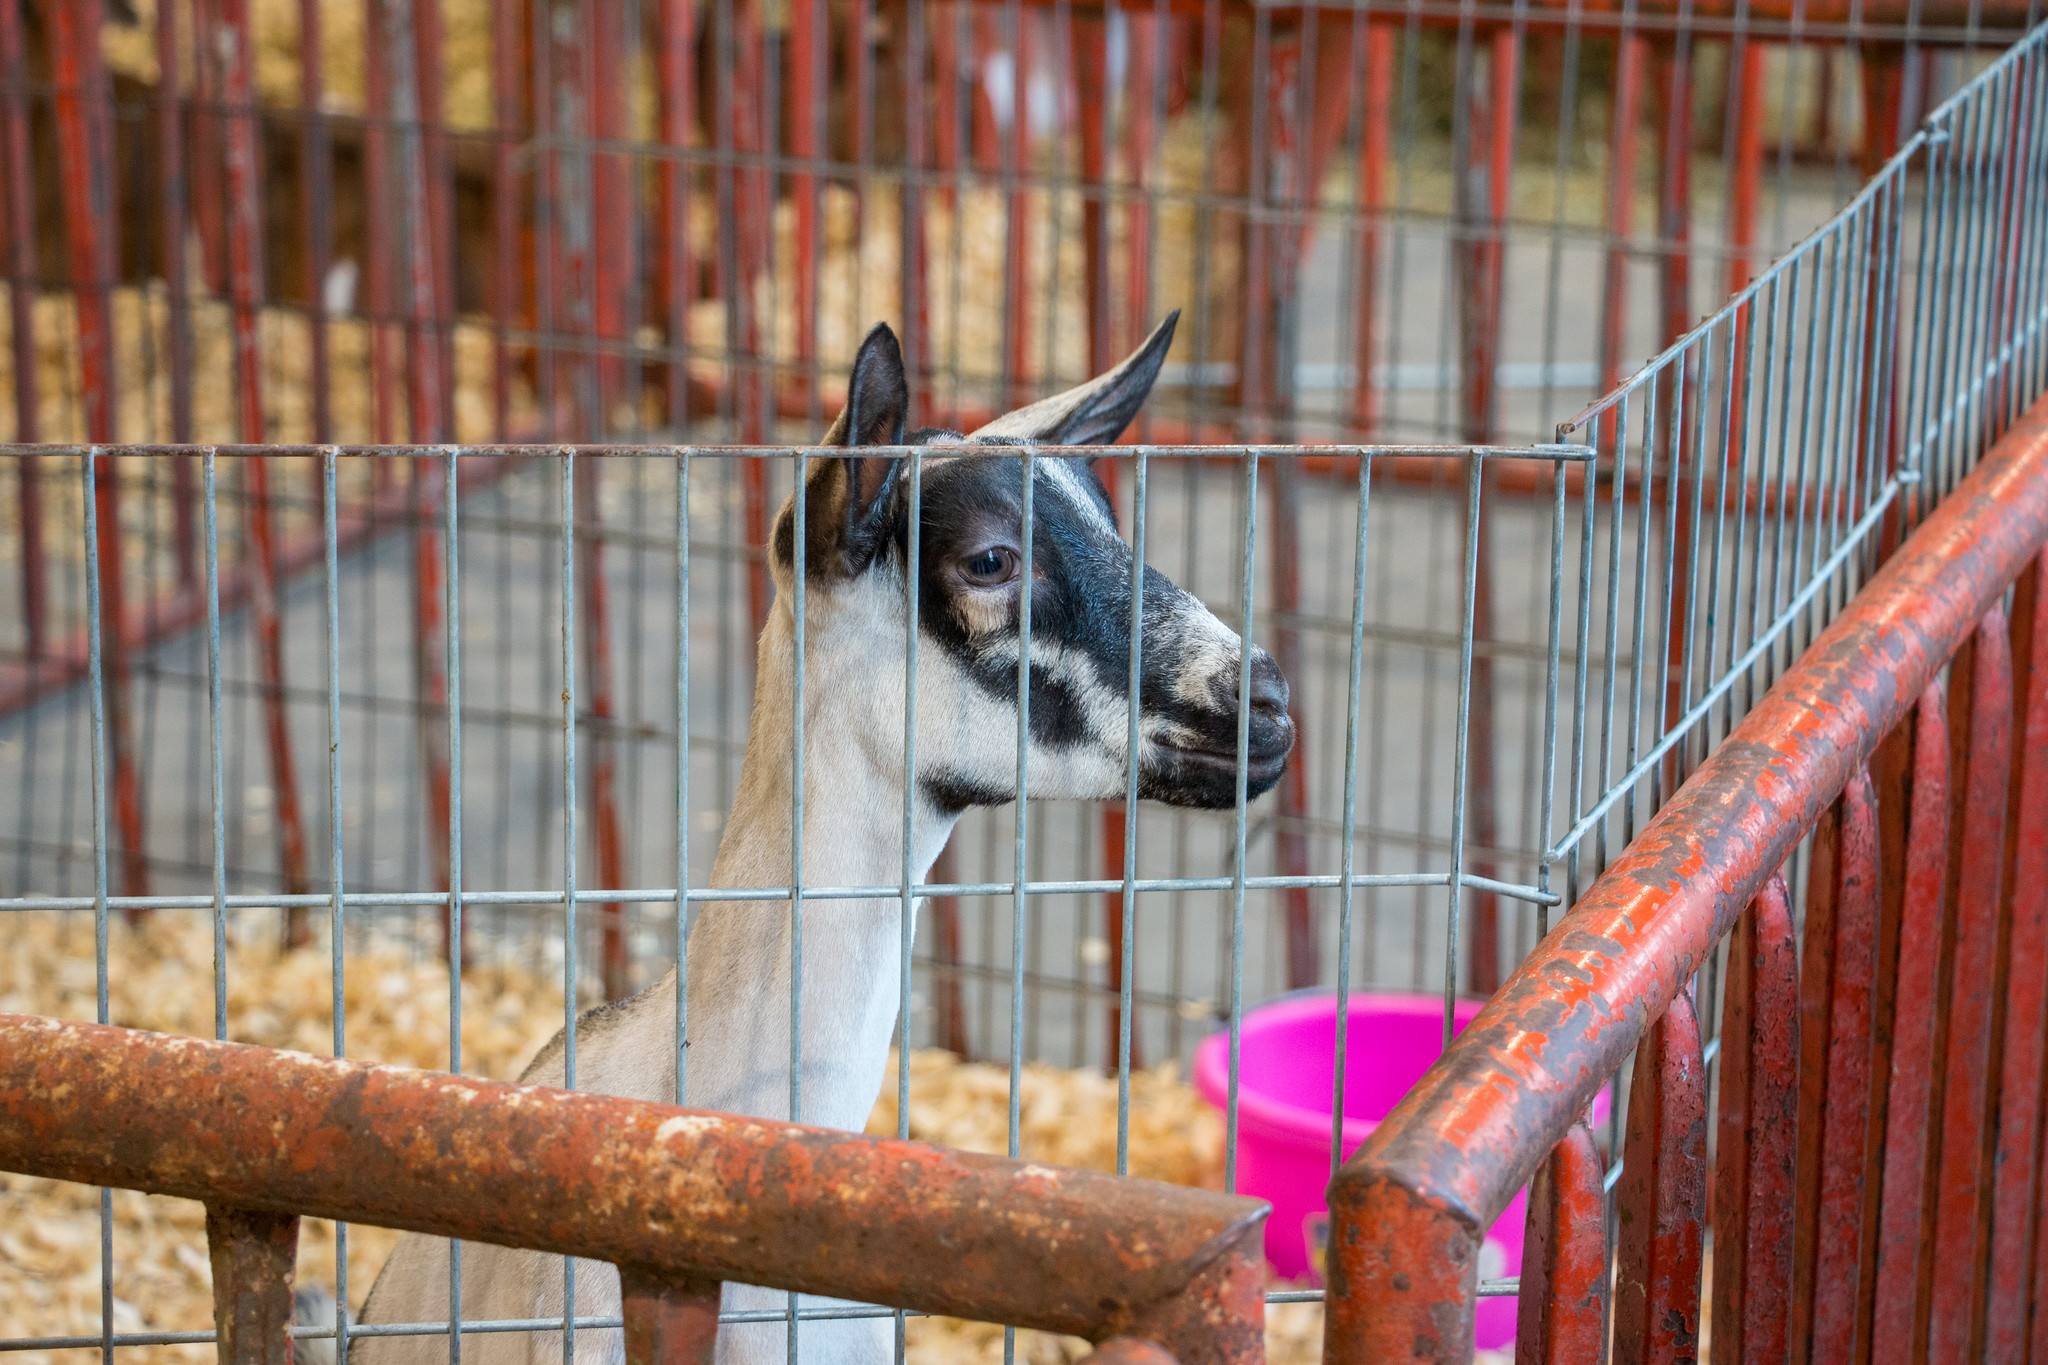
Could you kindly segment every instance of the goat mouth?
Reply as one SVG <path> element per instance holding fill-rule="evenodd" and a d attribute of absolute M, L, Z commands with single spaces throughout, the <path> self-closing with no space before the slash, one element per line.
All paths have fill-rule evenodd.
<path fill-rule="evenodd" d="M 1159 749 L 1178 763 L 1207 773 L 1235 777 L 1239 766 L 1239 757 L 1235 744 L 1227 749 L 1201 748 L 1163 743 Z M 1249 795 L 1255 796 L 1264 792 L 1277 780 L 1284 768 L 1293 746 L 1291 733 L 1287 745 L 1263 749 L 1253 748 L 1245 755 L 1244 766 Z"/>

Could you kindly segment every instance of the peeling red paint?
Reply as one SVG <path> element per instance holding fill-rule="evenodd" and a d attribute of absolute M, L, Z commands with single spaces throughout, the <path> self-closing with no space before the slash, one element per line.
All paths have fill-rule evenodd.
<path fill-rule="evenodd" d="M 1257 1361 L 1263 1353 L 1263 1203 L 1219 1193 L 795 1125 L 572 1092 L 0 1013 L 0 1169 L 176 1195 L 263 1215 L 310 1215 L 610 1261 L 669 1284 L 727 1280 L 1072 1334 L 1096 1341 L 1141 1334 L 1187 1365 Z M 840 1254 L 850 1227 L 870 1254 Z"/>

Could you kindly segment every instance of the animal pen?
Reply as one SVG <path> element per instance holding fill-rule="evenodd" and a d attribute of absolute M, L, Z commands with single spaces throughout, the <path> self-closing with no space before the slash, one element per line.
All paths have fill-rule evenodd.
<path fill-rule="evenodd" d="M 1449 1358 L 1512 1336 L 1519 1359 L 1780 1358 L 2027 1358 L 2035 1315 L 2048 880 L 2048 633 L 2033 630 L 2048 502 L 2040 412 L 2048 299 L 2048 43 L 2031 2 L 1229 4 L 668 0 L 163 0 L 0 3 L 0 124 L 13 427 L 0 508 L 0 887 L 12 963 L 0 1040 L 0 1167 L 206 1200 L 223 1353 L 276 1361 L 285 1329 L 270 1283 L 297 1213 L 338 1220 L 324 1270 L 345 1306 L 369 1286 L 349 1220 L 573 1253 L 629 1267 L 619 1317 L 377 1325 L 377 1333 L 619 1332 L 634 1361 L 709 1349 L 719 1279 L 790 1289 L 787 1324 L 914 1309 L 1105 1340 L 1104 1356 L 1250 1359 L 1265 1304 L 1324 1304 L 1332 1359 Z M 915 424 L 961 429 L 1107 370 L 1174 307 L 1181 324 L 1147 411 L 1095 464 L 1135 550 L 1280 663 L 1300 737 L 1273 795 L 1202 813 L 1115 800 L 969 811 L 927 879 L 853 888 L 792 883 L 744 892 L 802 921 L 858 897 L 900 901 L 905 962 L 895 1054 L 873 1130 L 917 1137 L 925 1048 L 1007 1068 L 991 1147 L 1033 1157 L 1027 1063 L 1107 1076 L 1100 1163 L 1224 1194 L 1083 1178 L 1036 1193 L 1099 1239 L 1146 1229 L 1151 1258 L 1063 1257 L 1014 1205 L 1021 1167 L 764 1125 L 692 1132 L 692 1161 L 802 1161 L 881 1193 L 822 1213 L 687 1206 L 706 1230 L 659 1244 L 584 1207 L 606 1178 L 675 1201 L 650 1105 L 568 1096 L 525 1114 L 487 1083 L 336 1069 L 19 1019 L 57 1013 L 358 1056 L 350 1011 L 398 1019 L 382 1059 L 507 1078 L 554 1026 L 653 983 L 685 949 L 693 906 L 737 897 L 706 882 L 743 759 L 774 512 L 817 461 L 861 333 L 884 316 L 901 332 Z M 1253 1005 L 1305 989 L 1439 999 L 1445 1059 L 1368 1137 L 1347 1111 L 1344 1028 L 1329 1059 L 1332 1187 L 1327 1279 L 1272 1284 L 1238 1179 L 1242 1025 Z M 116 1306 L 124 1246 L 102 1191 L 88 1321 L 59 1306 L 0 1349 L 159 1350 L 217 1340 Z M 1175 1166 L 1146 1146 L 1206 1117 L 1145 1110 L 1219 1030 L 1229 1063 L 1218 1138 Z M 627 1132 L 601 1173 L 550 1165 L 550 1227 L 508 1211 L 542 1173 L 513 1159 Z M 506 1154 L 391 1163 L 378 1141 L 467 1124 Z M 1534 1175 L 1520 1275 L 1491 1270 L 1481 1238 Z M 346 1086 L 390 1085 L 383 1119 L 343 1139 L 314 1116 Z M 311 1172 L 234 1113 L 287 1113 L 336 1158 Z M 880 1174 L 908 1164 L 994 1211 L 979 1222 Z M 361 963 L 446 994 L 402 1009 L 350 982 Z M 880 1257 L 801 1246 L 796 1228 L 869 1229 Z M 264 971 L 324 1003 L 315 1018 L 252 992 Z M 715 1234 L 766 1229 L 765 1252 L 733 1260 Z M 1610 1081 L 1619 1088 L 1598 1136 L 1577 1122 Z M 1461 998 L 1495 996 L 1453 1044 Z M 1324 1224 L 1265 1232 L 1300 1249 Z"/>

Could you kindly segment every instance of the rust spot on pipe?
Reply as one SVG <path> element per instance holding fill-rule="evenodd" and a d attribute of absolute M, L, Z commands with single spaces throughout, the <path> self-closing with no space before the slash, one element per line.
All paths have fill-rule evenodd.
<path fill-rule="evenodd" d="M 656 1278 L 729 1280 L 1101 1339 L 1138 1331 L 1186 1362 L 1257 1360 L 1262 1342 L 1261 1202 L 1218 1193 L 746 1117 L 93 1025 L 0 1013 L 0 1169 L 145 1190 L 274 1213 L 297 1213 L 610 1261 Z"/>

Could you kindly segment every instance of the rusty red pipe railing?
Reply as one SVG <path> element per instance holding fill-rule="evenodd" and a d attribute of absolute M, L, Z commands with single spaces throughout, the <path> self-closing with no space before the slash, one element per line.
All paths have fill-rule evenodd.
<path fill-rule="evenodd" d="M 281 1217 L 316 1216 L 597 1259 L 632 1268 L 627 1281 L 652 1308 L 654 1283 L 673 1289 L 655 1323 L 629 1315 L 627 1335 L 688 1335 L 705 1305 L 688 1286 L 722 1279 L 1078 1335 L 1099 1343 L 1136 1336 L 1184 1365 L 1251 1363 L 1263 1358 L 1263 1204 L 1237 1196 L 866 1136 L 636 1101 L 29 1016 L 0 1013 L 0 1170 L 200 1199 L 264 1229 Z M 259 1264 L 231 1277 L 259 1330 L 282 1336 L 265 1311 Z"/>
<path fill-rule="evenodd" d="M 2048 399 L 2024 415 L 1669 801 L 1342 1169 L 1331 1188 L 1332 1232 L 1325 1358 L 1334 1365 L 1389 1359 L 1459 1360 L 1468 1356 L 1481 1236 L 1732 926 L 1737 915 L 1787 857 L 2048 539 Z"/>

